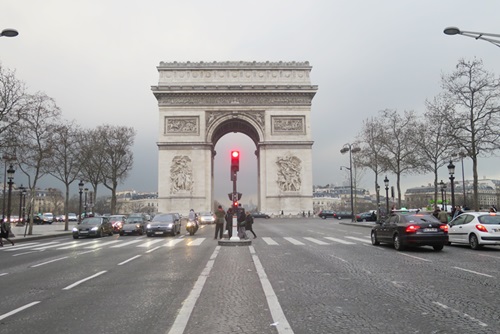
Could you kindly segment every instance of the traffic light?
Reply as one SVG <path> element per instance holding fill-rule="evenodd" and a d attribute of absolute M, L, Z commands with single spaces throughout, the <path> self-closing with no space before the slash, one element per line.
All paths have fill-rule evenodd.
<path fill-rule="evenodd" d="M 236 172 L 239 171 L 239 159 L 240 155 L 239 151 L 231 151 L 231 170 L 232 172 Z"/>
<path fill-rule="evenodd" d="M 239 204 L 238 201 L 233 201 L 233 208 L 238 208 Z"/>

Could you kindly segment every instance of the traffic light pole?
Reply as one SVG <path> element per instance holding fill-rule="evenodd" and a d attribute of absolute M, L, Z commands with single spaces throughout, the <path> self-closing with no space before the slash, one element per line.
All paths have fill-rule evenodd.
<path fill-rule="evenodd" d="M 240 239 L 238 236 L 238 230 L 237 223 L 238 225 L 237 219 L 239 211 L 238 204 L 237 206 L 238 201 L 237 182 L 237 171 L 233 169 L 232 174 L 233 187 L 232 198 L 233 215 L 232 222 L 232 234 L 230 240 L 233 241 L 239 241 Z"/>

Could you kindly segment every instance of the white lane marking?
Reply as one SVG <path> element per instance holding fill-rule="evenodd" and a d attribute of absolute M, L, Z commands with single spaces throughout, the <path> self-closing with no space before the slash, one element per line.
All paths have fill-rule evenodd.
<path fill-rule="evenodd" d="M 278 243 L 271 238 L 269 237 L 263 237 L 262 240 L 263 240 L 269 245 L 278 245 Z"/>
<path fill-rule="evenodd" d="M 210 272 L 213 267 L 215 260 L 220 250 L 221 246 L 216 246 L 216 247 L 203 271 L 202 271 L 189 295 L 182 304 L 182 307 L 177 316 L 168 334 L 183 334 L 191 314 L 198 299 L 201 294 L 204 285 L 206 281 L 209 276 Z"/>
<path fill-rule="evenodd" d="M 62 260 L 68 258 L 67 256 L 65 257 L 59 258 L 48 261 L 41 263 L 31 266 L 31 268 L 33 268 L 48 264 L 54 262 Z"/>
<path fill-rule="evenodd" d="M 484 273 L 479 272 L 466 269 L 458 267 L 453 267 L 453 268 L 467 272 L 483 276 L 493 278 L 495 277 Z"/>
<path fill-rule="evenodd" d="M 95 248 L 97 249 L 87 250 L 89 251 L 84 251 L 76 253 L 76 255 L 81 255 L 89 253 L 95 252 L 102 249 L 103 248 Z"/>
<path fill-rule="evenodd" d="M 101 248 L 109 245 L 112 244 L 121 242 L 121 240 L 113 240 L 111 241 L 110 241 L 102 243 L 97 243 L 93 245 L 84 247 L 86 249 L 90 249 Z"/>
<path fill-rule="evenodd" d="M 185 240 L 188 240 L 186 239 L 175 239 L 171 240 L 163 246 L 166 247 L 172 247 L 176 245 L 176 244 L 181 242 Z"/>
<path fill-rule="evenodd" d="M 141 257 L 141 255 L 136 255 L 138 256 L 135 256 L 118 264 L 118 265 L 122 265 L 127 263 L 137 258 Z"/>
<path fill-rule="evenodd" d="M 443 308 L 444 309 L 449 310 L 452 312 L 457 313 L 465 318 L 466 318 L 478 323 L 478 324 L 483 327 L 487 327 L 489 326 L 485 323 L 479 320 L 474 318 L 471 316 L 467 314 L 454 309 L 444 304 L 437 302 L 431 302 Z"/>
<path fill-rule="evenodd" d="M 31 303 L 30 303 L 23 306 L 14 310 L 9 312 L 2 315 L 0 315 L 0 321 L 8 317 L 21 311 L 37 304 L 41 302 L 40 301 L 36 301 Z"/>
<path fill-rule="evenodd" d="M 346 236 L 346 238 L 354 240 L 359 241 L 366 243 L 371 243 L 371 239 L 366 239 L 355 237 Z"/>
<path fill-rule="evenodd" d="M 317 244 L 320 245 L 328 245 L 330 244 L 317 239 L 309 237 L 304 237 L 304 239 L 305 239 L 312 242 Z"/>
<path fill-rule="evenodd" d="M 70 241 L 72 242 L 63 243 L 52 245 L 45 245 L 40 247 L 34 248 L 32 249 L 35 250 L 44 250 L 49 248 L 53 248 L 61 246 L 65 246 L 72 245 L 76 244 L 78 241 Z"/>
<path fill-rule="evenodd" d="M 16 251 L 22 249 L 27 249 L 40 246 L 39 245 L 37 242 L 37 244 L 31 245 L 25 245 L 18 247 L 13 246 L 13 247 L 3 250 L 5 251 Z M 45 244 L 45 245 L 56 244 L 60 245 L 59 244 L 59 242 L 50 242 Z"/>
<path fill-rule="evenodd" d="M 112 246 L 109 248 L 119 248 L 132 244 L 144 241 L 142 240 L 138 239 L 140 240 L 134 240 L 130 241 L 117 245 Z"/>
<path fill-rule="evenodd" d="M 289 237 L 284 237 L 284 239 L 295 245 L 305 245 L 305 244 L 293 238 Z"/>
<path fill-rule="evenodd" d="M 161 246 L 157 246 L 157 247 L 151 249 L 145 252 L 148 253 L 153 252 L 154 251 L 160 248 L 161 248 Z"/>
<path fill-rule="evenodd" d="M 87 242 L 81 242 L 75 241 L 74 244 L 68 245 L 70 246 L 60 247 L 56 249 L 61 250 L 62 250 L 75 248 L 78 247 L 88 246 L 88 244 L 94 244 L 94 245 L 98 242 L 94 240 L 95 241 Z"/>
<path fill-rule="evenodd" d="M 12 250 L 16 249 L 20 249 L 32 247 L 35 245 L 39 244 L 39 242 L 32 242 L 30 243 L 22 243 L 22 247 L 19 243 L 11 247 L 7 248 L 0 248 L 0 251 Z"/>
<path fill-rule="evenodd" d="M 256 255 L 255 250 L 253 246 L 248 246 L 257 272 L 271 313 L 276 328 L 279 334 L 292 334 L 294 333 L 281 307 L 277 297 L 267 276 L 258 256 Z"/>
<path fill-rule="evenodd" d="M 148 248 L 156 243 L 162 242 L 164 240 L 158 239 L 156 240 L 149 240 L 145 243 L 137 246 L 136 247 Z"/>
<path fill-rule="evenodd" d="M 206 238 L 196 238 L 198 239 L 194 239 L 194 240 L 187 243 L 188 246 L 197 246 L 201 244 Z"/>
<path fill-rule="evenodd" d="M 351 242 L 336 238 L 332 237 L 326 237 L 324 238 L 338 243 L 350 245 L 351 244 L 356 244 L 352 242 Z"/>
<path fill-rule="evenodd" d="M 88 280 L 92 279 L 101 275 L 107 272 L 108 271 L 102 271 L 93 275 L 81 280 L 74 283 L 62 289 L 65 290 L 69 290 L 76 286 L 77 286 L 82 283 Z"/>
<path fill-rule="evenodd" d="M 0 276 L 4 276 L 9 274 L 8 273 L 0 273 Z"/>
<path fill-rule="evenodd" d="M 431 260 L 425 259 L 420 257 L 414 256 L 408 254 L 402 253 L 398 253 L 398 254 L 406 256 L 412 258 L 428 262 L 432 262 Z"/>
<path fill-rule="evenodd" d="M 26 252 L 14 254 L 12 255 L 13 257 L 18 256 L 29 254 L 34 253 L 39 251 L 28 251 L 30 252 Z"/>

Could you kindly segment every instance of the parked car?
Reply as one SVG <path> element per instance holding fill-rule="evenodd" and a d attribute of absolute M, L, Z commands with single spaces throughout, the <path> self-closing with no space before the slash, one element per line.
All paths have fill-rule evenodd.
<path fill-rule="evenodd" d="M 271 218 L 270 215 L 260 212 L 254 212 L 256 213 L 251 213 L 252 217 L 255 218 L 263 218 L 267 219 Z"/>
<path fill-rule="evenodd" d="M 481 248 L 485 245 L 495 245 L 500 246 L 500 214 L 493 212 L 472 212 L 468 211 L 459 215 L 449 222 L 449 244 L 468 244 L 472 249 L 477 250 Z"/>
<path fill-rule="evenodd" d="M 78 218 L 76 213 L 68 213 L 68 221 L 70 221 L 74 222 L 78 221 Z"/>
<path fill-rule="evenodd" d="M 201 224 L 211 224 L 215 223 L 215 218 L 213 213 L 209 212 L 200 212 L 198 215 L 198 222 Z"/>
<path fill-rule="evenodd" d="M 317 216 L 323 219 L 330 218 L 337 218 L 336 215 L 335 211 L 331 210 L 321 210 Z"/>
<path fill-rule="evenodd" d="M 119 233 L 121 236 L 126 235 L 131 235 L 135 234 L 139 235 L 143 235 L 146 229 L 146 225 L 148 222 L 141 217 L 128 217 L 125 221 L 120 230 Z"/>
<path fill-rule="evenodd" d="M 181 227 L 180 219 L 178 214 L 172 213 L 168 213 L 164 214 L 159 214 L 155 215 L 153 219 L 147 224 L 146 229 L 146 233 L 148 237 L 160 235 L 170 234 L 174 236 L 180 233 Z"/>
<path fill-rule="evenodd" d="M 399 251 L 404 249 L 408 246 L 432 246 L 435 251 L 441 251 L 448 242 L 448 225 L 441 222 L 431 214 L 403 211 L 398 212 L 393 212 L 386 221 L 376 223 L 371 232 L 371 241 L 374 246 L 384 243 L 393 244 L 395 249 Z"/>
<path fill-rule="evenodd" d="M 124 215 L 111 215 L 110 217 L 109 215 L 109 220 L 111 223 L 112 224 L 114 233 L 120 233 L 125 222 L 127 217 Z"/>
<path fill-rule="evenodd" d="M 368 212 L 364 212 L 356 215 L 356 221 L 359 222 L 376 222 L 377 220 L 377 216 L 376 211 L 370 211 Z"/>
<path fill-rule="evenodd" d="M 74 240 L 80 237 L 90 237 L 92 236 L 97 237 L 101 237 L 105 235 L 113 236 L 113 229 L 112 225 L 107 217 L 89 217 L 84 219 L 81 223 L 74 227 L 72 231 Z"/>
<path fill-rule="evenodd" d="M 352 219 L 353 217 L 353 215 L 351 211 L 336 211 L 336 218 L 339 219 Z"/>

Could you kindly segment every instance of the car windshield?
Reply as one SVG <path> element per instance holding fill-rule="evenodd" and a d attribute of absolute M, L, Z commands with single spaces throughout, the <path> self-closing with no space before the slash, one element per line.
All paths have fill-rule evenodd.
<path fill-rule="evenodd" d="M 481 224 L 490 225 L 500 225 L 500 216 L 495 214 L 490 215 L 489 213 L 488 215 L 484 215 L 478 216 L 478 219 Z"/>
<path fill-rule="evenodd" d="M 154 221 L 157 222 L 173 222 L 173 215 L 158 215 L 154 217 Z"/>
<path fill-rule="evenodd" d="M 135 217 L 131 218 L 127 218 L 126 223 L 129 224 L 141 223 L 142 221 L 142 219 L 140 218 Z"/>
<path fill-rule="evenodd" d="M 112 216 L 109 218 L 110 222 L 121 221 L 123 220 L 123 217 L 114 217 Z"/>
<path fill-rule="evenodd" d="M 93 225 L 102 223 L 100 218 L 86 218 L 80 223 L 83 225 Z"/>
<path fill-rule="evenodd" d="M 212 214 L 208 212 L 203 212 L 199 214 L 202 216 L 212 216 Z"/>

